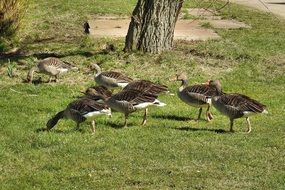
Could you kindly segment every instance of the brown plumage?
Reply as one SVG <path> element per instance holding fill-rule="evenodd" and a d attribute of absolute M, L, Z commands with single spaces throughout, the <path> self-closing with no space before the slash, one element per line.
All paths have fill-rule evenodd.
<path fill-rule="evenodd" d="M 215 81 L 211 81 L 210 80 L 209 85 L 217 89 L 218 96 L 213 97 L 212 99 L 212 103 L 215 108 L 230 119 L 230 131 L 233 131 L 233 127 L 234 119 L 245 117 L 248 125 L 248 129 L 247 132 L 250 133 L 251 131 L 251 126 L 249 118 L 249 116 L 254 114 L 261 113 L 268 113 L 266 109 L 266 106 L 259 102 L 245 95 L 240 94 L 236 93 L 226 94 L 222 92 L 221 83 L 217 80 Z"/>
<path fill-rule="evenodd" d="M 94 120 L 96 116 L 106 114 L 104 115 L 109 115 L 111 114 L 110 109 L 106 105 L 98 103 L 98 102 L 92 99 L 86 97 L 72 102 L 67 106 L 65 110 L 59 112 L 52 118 L 48 121 L 46 125 L 48 130 L 52 129 L 58 122 L 60 119 L 65 118 L 70 119 L 76 122 L 77 126 L 76 129 L 79 129 L 79 124 L 87 120 L 91 120 L 92 121 L 92 125 L 93 133 L 95 133 L 95 120 Z"/>
<path fill-rule="evenodd" d="M 66 62 L 64 62 L 57 58 L 53 57 L 49 57 L 39 61 L 39 63 L 34 67 L 30 69 L 27 76 L 27 80 L 28 82 L 32 82 L 34 72 L 48 74 L 46 75 L 50 75 L 49 82 L 51 82 L 52 77 L 55 77 L 55 81 L 58 79 L 59 75 L 68 71 L 72 69 L 72 70 L 76 70 L 78 68 Z"/>
<path fill-rule="evenodd" d="M 129 82 L 134 81 L 131 78 L 121 73 L 113 71 L 110 71 L 102 72 L 100 67 L 96 64 L 93 64 L 94 69 L 95 67 L 96 73 L 96 74 L 94 78 L 97 84 L 100 85 L 104 86 L 108 88 L 116 87 L 120 87 L 124 88 Z"/>
<path fill-rule="evenodd" d="M 99 95 L 98 97 L 98 94 L 107 98 L 111 97 L 112 96 L 112 92 L 105 87 L 103 86 L 93 86 L 88 88 L 87 88 L 85 92 L 82 92 L 86 95 L 84 96 L 92 97 L 92 99 L 96 100 L 97 98 L 97 100 L 101 99 Z"/>
<path fill-rule="evenodd" d="M 136 80 L 138 81 L 133 81 L 129 83 L 126 87 L 123 88 L 123 90 L 128 90 L 132 89 L 157 95 L 164 92 L 168 92 L 168 87 L 164 85 L 159 84 L 146 80 Z"/>
<path fill-rule="evenodd" d="M 216 89 L 206 84 L 200 84 L 189 86 L 188 85 L 187 77 L 186 74 L 182 73 L 183 74 L 178 74 L 176 75 L 176 79 L 177 81 L 181 81 L 182 83 L 180 87 L 177 92 L 178 97 L 184 102 L 189 105 L 195 107 L 199 108 L 199 112 L 197 120 L 199 120 L 201 116 L 203 106 L 207 108 L 206 113 L 206 117 L 209 122 L 213 117 L 209 110 L 210 110 L 211 104 L 211 97 L 215 95 L 216 95 Z"/>
<path fill-rule="evenodd" d="M 136 90 L 125 90 L 113 95 L 109 98 L 108 98 L 101 96 L 102 98 L 109 107 L 115 110 L 124 114 L 125 118 L 124 128 L 125 127 L 127 127 L 127 123 L 129 114 L 138 110 L 148 108 L 146 107 L 152 106 L 152 105 L 161 107 L 167 105 L 163 103 L 156 99 L 157 95 L 146 93 Z M 142 124 L 146 124 L 147 115 L 146 113 L 145 113 Z"/>

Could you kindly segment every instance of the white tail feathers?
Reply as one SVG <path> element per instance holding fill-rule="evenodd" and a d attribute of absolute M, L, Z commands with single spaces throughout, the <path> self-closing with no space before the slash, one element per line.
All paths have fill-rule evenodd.
<path fill-rule="evenodd" d="M 268 114 L 268 112 L 265 108 L 262 112 L 264 114 Z"/>

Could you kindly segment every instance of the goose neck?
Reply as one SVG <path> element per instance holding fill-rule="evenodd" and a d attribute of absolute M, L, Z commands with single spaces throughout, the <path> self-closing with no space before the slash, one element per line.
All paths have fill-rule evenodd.
<path fill-rule="evenodd" d="M 179 89 L 179 91 L 181 91 L 188 86 L 188 81 L 185 79 L 183 79 L 181 85 Z"/>

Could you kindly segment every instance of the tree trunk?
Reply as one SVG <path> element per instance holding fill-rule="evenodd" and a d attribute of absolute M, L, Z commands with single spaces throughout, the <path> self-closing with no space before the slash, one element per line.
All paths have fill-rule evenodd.
<path fill-rule="evenodd" d="M 172 48 L 174 32 L 175 25 L 178 18 L 179 13 L 183 3 L 183 0 L 138 0 L 137 4 L 133 12 L 129 26 L 128 32 L 126 38 L 124 51 L 130 51 L 136 49 L 145 52 L 156 53 L 160 53 L 161 51 L 168 50 Z"/>

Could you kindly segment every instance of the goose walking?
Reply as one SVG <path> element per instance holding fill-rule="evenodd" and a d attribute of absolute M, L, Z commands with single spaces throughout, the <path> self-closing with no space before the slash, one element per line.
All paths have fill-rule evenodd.
<path fill-rule="evenodd" d="M 206 113 L 206 117 L 207 121 L 209 121 L 213 119 L 213 117 L 210 111 L 209 112 L 211 105 L 211 97 L 215 95 L 216 95 L 216 90 L 207 84 L 200 84 L 189 86 L 188 85 L 187 77 L 185 73 L 181 73 L 183 74 L 177 74 L 176 77 L 176 81 L 180 81 L 182 82 L 177 92 L 178 97 L 184 102 L 190 106 L 199 108 L 199 111 L 197 120 L 199 120 L 201 116 L 202 110 L 204 107 L 207 108 Z"/>
<path fill-rule="evenodd" d="M 217 80 L 211 80 L 210 82 L 209 80 L 209 85 L 215 88 L 216 88 L 218 95 L 212 98 L 212 103 L 215 108 L 224 115 L 226 115 L 230 120 L 230 131 L 233 132 L 233 128 L 234 122 L 235 119 L 245 117 L 247 122 L 248 130 L 247 128 L 247 133 L 251 133 L 251 124 L 249 118 L 249 116 L 259 113 L 268 113 L 266 109 L 266 106 L 255 100 L 245 95 L 240 94 L 236 93 L 226 94 L 222 92 L 222 90 L 221 83 Z"/>
<path fill-rule="evenodd" d="M 100 115 L 109 115 L 111 114 L 110 110 L 106 105 L 98 103 L 97 101 L 89 98 L 83 98 L 72 102 L 67 106 L 65 110 L 59 112 L 52 118 L 48 121 L 46 125 L 48 130 L 52 129 L 58 122 L 61 119 L 65 118 L 70 119 L 76 122 L 76 129 L 79 129 L 80 124 L 85 121 L 91 121 L 92 125 L 92 130 L 95 135 L 95 117 L 99 116 Z"/>
<path fill-rule="evenodd" d="M 115 94 L 108 98 L 102 96 L 102 98 L 109 107 L 115 110 L 124 114 L 125 118 L 124 127 L 127 127 L 128 119 L 129 114 L 139 110 L 144 109 L 150 106 L 156 106 L 161 107 L 166 105 L 167 104 L 163 103 L 156 99 L 157 95 L 146 93 L 136 90 L 125 90 Z M 145 112 L 142 124 L 145 124 L 147 119 L 147 115 Z"/>
<path fill-rule="evenodd" d="M 108 88 L 119 87 L 123 88 L 130 82 L 134 80 L 131 78 L 121 73 L 113 71 L 108 71 L 102 72 L 100 67 L 96 64 L 91 65 L 95 68 L 96 72 L 94 79 L 97 84 L 100 85 L 104 86 Z"/>
<path fill-rule="evenodd" d="M 145 93 L 149 93 L 152 94 L 157 95 L 161 93 L 165 93 L 168 92 L 168 87 L 164 85 L 159 84 L 146 80 L 136 80 L 138 81 L 133 81 L 129 83 L 126 87 L 123 88 L 123 90 L 137 90 Z M 145 108 L 145 112 L 144 114 L 146 118 L 148 112 L 148 108 Z M 145 125 L 146 121 L 145 119 L 144 122 L 143 121 L 142 125 Z"/>
<path fill-rule="evenodd" d="M 55 80 L 56 82 L 60 74 L 64 73 L 72 69 L 72 70 L 76 70 L 77 68 L 68 63 L 64 62 L 57 58 L 53 57 L 49 57 L 42 60 L 37 64 L 37 66 L 31 68 L 28 73 L 27 77 L 27 81 L 31 83 L 33 79 L 34 72 L 39 73 L 43 73 L 49 75 L 50 77 L 48 82 L 51 82 L 52 77 L 55 77 Z"/>

